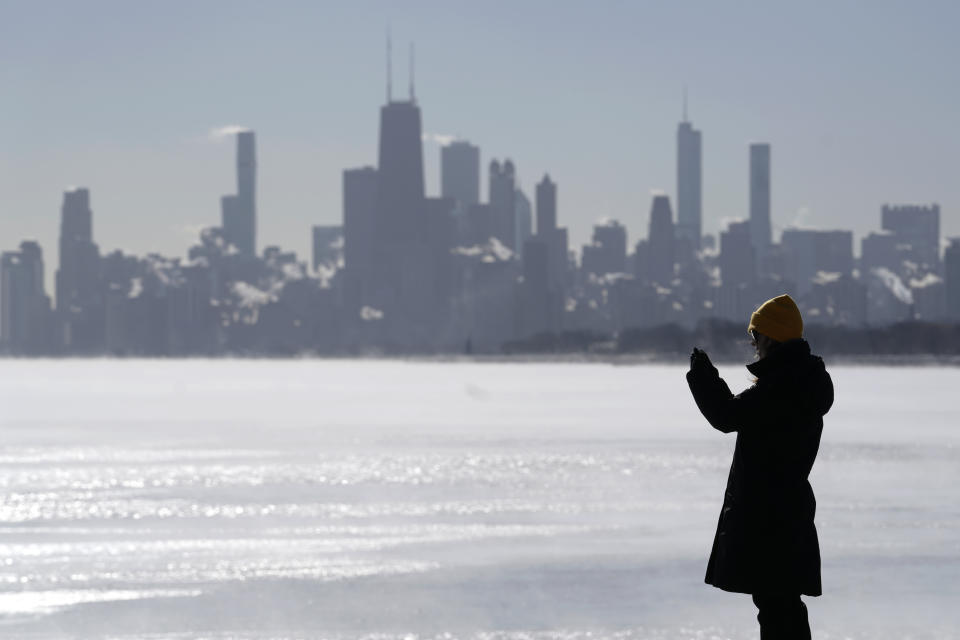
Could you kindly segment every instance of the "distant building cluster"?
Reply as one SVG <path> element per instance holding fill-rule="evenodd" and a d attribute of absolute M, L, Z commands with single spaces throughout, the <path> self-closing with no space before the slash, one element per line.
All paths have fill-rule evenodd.
<path fill-rule="evenodd" d="M 441 148 L 440 196 L 425 194 L 421 115 L 411 84 L 408 100 L 388 99 L 381 109 L 377 165 L 347 169 L 342 175 L 343 225 L 313 227 L 311 265 L 274 246 L 257 253 L 256 146 L 252 130 L 237 134 L 237 192 L 221 197 L 221 225 L 205 229 L 186 259 L 101 252 L 94 239 L 90 193 L 81 187 L 64 193 L 53 301 L 45 292 L 43 253 L 37 242 L 23 241 L 17 250 L 0 253 L 0 350 L 13 355 L 124 355 L 175 356 L 233 354 L 498 352 L 507 342 L 570 331 L 614 332 L 670 324 L 693 327 L 708 317 L 742 321 L 761 301 L 787 291 L 797 299 L 808 323 L 857 327 L 916 319 L 960 323 L 960 239 L 952 239 L 941 254 L 939 205 L 883 205 L 879 230 L 862 239 L 859 259 L 854 256 L 852 231 L 789 228 L 774 242 L 771 221 L 771 145 L 762 143 L 749 145 L 749 216 L 730 223 L 715 237 L 702 234 L 702 138 L 685 114 L 677 130 L 676 216 L 667 193 L 652 195 L 647 237 L 631 245 L 624 225 L 611 218 L 597 222 L 590 243 L 572 252 L 566 228 L 558 223 L 558 185 L 547 174 L 536 184 L 532 202 L 518 183 L 516 166 L 510 158 L 489 161 L 486 199 L 481 198 L 481 149 L 461 139 Z"/>

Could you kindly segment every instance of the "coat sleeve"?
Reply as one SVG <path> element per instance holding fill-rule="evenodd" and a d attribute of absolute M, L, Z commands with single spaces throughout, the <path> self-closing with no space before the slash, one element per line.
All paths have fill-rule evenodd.
<path fill-rule="evenodd" d="M 755 384 L 737 395 L 733 395 L 728 386 L 714 367 L 698 367 L 687 372 L 687 381 L 699 409 L 710 424 L 719 431 L 726 433 L 748 429 L 765 421 L 765 392 Z"/>

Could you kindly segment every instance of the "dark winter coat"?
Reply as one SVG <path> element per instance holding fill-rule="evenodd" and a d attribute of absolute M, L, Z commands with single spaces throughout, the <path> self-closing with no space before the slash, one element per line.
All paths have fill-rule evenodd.
<path fill-rule="evenodd" d="M 709 360 L 692 367 L 686 378 L 699 409 L 713 427 L 725 433 L 737 431 L 736 445 L 721 513 L 705 579 L 708 584 L 729 591 L 747 593 L 789 593 L 816 596 L 821 594 L 820 555 L 814 519 L 816 503 L 808 478 L 817 453 L 825 415 L 833 403 L 833 384 L 821 358 L 811 355 L 808 343 L 802 339 L 783 343 L 761 360 L 746 366 L 758 381 L 735 397 Z"/>

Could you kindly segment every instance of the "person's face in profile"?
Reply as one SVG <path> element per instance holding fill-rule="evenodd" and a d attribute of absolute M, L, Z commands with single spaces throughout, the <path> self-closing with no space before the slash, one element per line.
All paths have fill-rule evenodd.
<path fill-rule="evenodd" d="M 751 337 L 752 335 L 751 345 L 756 351 L 756 355 L 757 359 L 762 359 L 768 355 L 770 351 L 777 343 L 766 335 L 762 334 L 755 330 L 751 330 Z"/>

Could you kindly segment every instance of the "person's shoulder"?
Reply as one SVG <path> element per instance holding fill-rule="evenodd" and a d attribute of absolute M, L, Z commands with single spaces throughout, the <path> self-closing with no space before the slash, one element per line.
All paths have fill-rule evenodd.
<path fill-rule="evenodd" d="M 820 355 L 811 354 L 808 359 L 808 363 L 804 377 L 804 387 L 812 399 L 817 410 L 822 415 L 828 412 L 832 405 L 834 394 L 832 378 L 827 371 L 825 362 Z"/>
<path fill-rule="evenodd" d="M 826 365 L 825 361 L 822 356 L 817 354 L 811 353 L 809 359 L 810 367 L 816 370 L 826 370 Z"/>
<path fill-rule="evenodd" d="M 808 361 L 808 370 L 817 375 L 822 375 L 827 373 L 827 365 L 825 360 L 821 355 L 811 352 L 807 359 Z"/>

